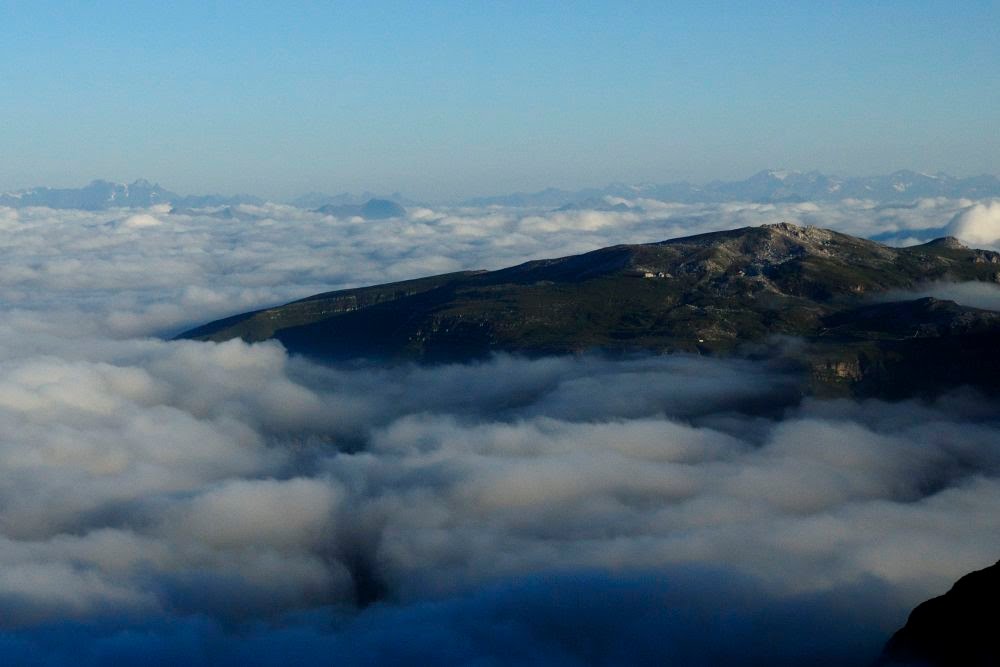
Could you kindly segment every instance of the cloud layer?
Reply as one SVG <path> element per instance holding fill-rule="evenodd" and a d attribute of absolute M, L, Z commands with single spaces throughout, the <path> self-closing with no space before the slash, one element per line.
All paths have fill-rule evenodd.
<path fill-rule="evenodd" d="M 204 343 L 143 337 L 221 315 L 332 288 L 475 266 L 492 268 L 535 257 L 784 219 L 871 234 L 937 227 L 971 203 L 934 200 L 906 209 L 880 210 L 863 203 L 692 207 L 644 202 L 646 213 L 410 210 L 408 219 L 373 222 L 339 220 L 284 207 L 240 207 L 234 219 L 156 209 L 122 216 L 29 209 L 0 211 L 7 260 L 0 270 L 0 550 L 0 655 L 20 664 L 250 664 L 325 663 L 337 656 L 344 664 L 467 663 L 591 664 L 602 662 L 792 664 L 822 653 L 834 664 L 867 658 L 912 605 L 1000 555 L 1000 425 L 994 400 L 961 391 L 928 404 L 803 400 L 795 381 L 767 363 L 685 357 L 494 359 L 474 364 L 439 366 L 321 366 L 287 355 L 278 344 Z"/>
<path fill-rule="evenodd" d="M 874 235 L 902 245 L 942 234 L 949 220 L 973 220 L 957 226 L 979 231 L 992 204 L 961 200 L 929 199 L 896 208 L 858 200 L 834 203 L 681 205 L 648 200 L 633 201 L 642 209 L 628 212 L 501 209 L 409 209 L 407 218 L 365 222 L 359 218 L 339 219 L 282 205 L 237 206 L 227 216 L 211 209 L 175 212 L 163 205 L 144 211 L 92 212 L 36 208 L 0 210 L 0 223 L 5 261 L 0 269 L 0 292 L 7 320 L 25 318 L 32 330 L 114 337 L 175 333 L 186 327 L 233 313 L 274 304 L 332 289 L 379 283 L 468 268 L 494 269 L 532 259 L 578 253 L 622 242 L 648 242 L 701 232 L 784 221 L 828 227 L 856 235 Z"/>
<path fill-rule="evenodd" d="M 679 357 L 611 361 L 588 357 L 530 360 L 502 357 L 472 366 L 322 369 L 302 360 L 289 361 L 276 345 L 141 342 L 123 346 L 123 358 L 60 365 L 42 357 L 8 364 L 0 390 L 1 490 L 0 590 L 6 627 L 30 633 L 68 621 L 104 624 L 123 614 L 163 626 L 197 617 L 242 625 L 315 608 L 349 609 L 377 601 L 379 624 L 394 614 L 435 614 L 474 595 L 489 618 L 494 592 L 541 573 L 589 573 L 596 585 L 616 587 L 619 573 L 654 573 L 667 581 L 693 565 L 745 581 L 757 593 L 744 610 L 759 623 L 778 623 L 770 614 L 797 599 L 831 599 L 845 605 L 873 604 L 859 592 L 867 581 L 884 591 L 876 627 L 887 629 L 913 604 L 1000 553 L 1000 429 L 993 402 L 959 393 L 932 404 L 794 400 L 789 380 L 765 366 Z M 718 590 L 710 578 L 683 579 L 690 595 L 721 603 L 741 590 Z M 322 631 L 326 642 L 360 630 L 351 624 Z M 600 616 L 602 593 L 592 591 L 588 614 Z M 635 592 L 633 602 L 648 611 L 649 597 Z M 763 399 L 784 409 L 762 414 Z M 618 641 L 611 623 L 606 641 Z"/>

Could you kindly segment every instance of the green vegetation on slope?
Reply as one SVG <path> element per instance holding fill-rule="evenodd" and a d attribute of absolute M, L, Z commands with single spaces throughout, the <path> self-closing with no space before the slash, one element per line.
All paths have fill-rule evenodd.
<path fill-rule="evenodd" d="M 276 337 L 291 351 L 328 359 L 359 358 L 408 359 L 432 362 L 468 359 L 499 351 L 536 355 L 591 350 L 728 354 L 744 352 L 748 344 L 779 336 L 798 336 L 810 343 L 799 355 L 822 391 L 860 390 L 892 395 L 893 377 L 915 355 L 955 355 L 964 336 L 989 341 L 1000 331 L 996 318 L 986 311 L 928 302 L 897 306 L 870 303 L 870 295 L 932 281 L 1000 281 L 1000 253 L 965 248 L 949 238 L 910 248 L 893 248 L 833 231 L 782 224 L 700 235 L 651 244 L 615 246 L 575 256 L 531 262 L 493 272 L 462 272 L 385 285 L 331 292 L 288 304 L 214 322 L 185 333 L 184 337 L 219 341 L 237 337 L 253 342 Z M 908 381 L 918 388 L 934 382 L 983 384 L 980 372 L 954 371 L 946 359 L 922 360 L 929 373 L 927 382 Z M 892 327 L 874 326 L 887 317 Z"/>

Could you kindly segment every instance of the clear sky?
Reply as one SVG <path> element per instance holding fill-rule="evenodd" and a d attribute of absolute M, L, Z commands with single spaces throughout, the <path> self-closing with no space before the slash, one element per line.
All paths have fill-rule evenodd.
<path fill-rule="evenodd" d="M 817 169 L 844 174 L 872 174 L 905 168 L 965 175 L 1000 172 L 1000 5 L 996 2 L 543 2 L 51 2 L 0 2 L 0 190 L 43 184 L 76 187 L 96 177 L 128 181 L 142 176 L 182 192 L 246 192 L 282 198 L 308 191 L 395 190 L 425 198 L 447 198 L 550 186 L 578 187 L 616 181 L 706 180 L 743 177 L 764 167 Z"/>

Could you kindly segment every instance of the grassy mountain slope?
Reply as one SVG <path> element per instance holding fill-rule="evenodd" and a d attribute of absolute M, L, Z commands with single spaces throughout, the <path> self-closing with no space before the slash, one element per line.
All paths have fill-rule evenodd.
<path fill-rule="evenodd" d="M 831 231 L 782 223 L 693 236 L 650 244 L 614 246 L 575 256 L 535 261 L 497 271 L 456 273 L 385 285 L 325 293 L 307 299 L 214 322 L 185 333 L 184 337 L 218 341 L 239 337 L 252 342 L 276 337 L 292 351 L 329 359 L 368 357 L 438 361 L 467 359 L 498 351 L 538 354 L 604 350 L 729 354 L 778 335 L 802 337 L 811 345 L 805 356 L 823 385 L 875 386 L 897 356 L 915 354 L 933 339 L 944 354 L 949 346 L 940 343 L 978 335 L 990 341 L 999 329 L 995 314 L 935 300 L 900 304 L 873 304 L 870 297 L 889 290 L 910 288 L 929 281 L 1000 281 L 1000 254 L 966 248 L 952 238 L 908 248 L 894 248 Z"/>

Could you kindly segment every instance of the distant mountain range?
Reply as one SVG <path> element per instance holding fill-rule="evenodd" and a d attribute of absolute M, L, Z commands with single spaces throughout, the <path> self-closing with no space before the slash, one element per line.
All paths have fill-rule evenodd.
<path fill-rule="evenodd" d="M 81 188 L 56 188 L 40 187 L 9 193 L 0 194 L 0 206 L 16 208 L 38 206 L 60 209 L 104 210 L 112 208 L 144 208 L 159 204 L 168 204 L 180 208 L 199 208 L 232 205 L 244 203 L 263 203 L 262 199 L 248 195 L 225 196 L 219 195 L 186 196 L 180 195 L 143 179 L 139 179 L 130 184 L 115 183 L 102 180 L 96 180 Z"/>
<path fill-rule="evenodd" d="M 362 204 L 327 204 L 316 209 L 315 212 L 340 218 L 360 217 L 366 220 L 378 220 L 406 216 L 406 210 L 396 202 L 389 200 L 372 198 Z"/>
<path fill-rule="evenodd" d="M 410 199 L 397 192 L 387 195 L 366 191 L 360 194 L 344 193 L 333 195 L 316 192 L 306 193 L 286 203 L 304 209 L 321 209 L 325 207 L 348 206 L 362 206 L 373 200 L 383 200 L 390 201 L 402 206 L 419 205 L 417 201 Z"/>
<path fill-rule="evenodd" d="M 1000 196 L 1000 178 L 991 175 L 957 178 L 942 173 L 931 175 L 905 170 L 882 176 L 858 177 L 843 177 L 826 175 L 816 171 L 809 172 L 766 170 L 740 181 L 716 181 L 700 186 L 685 182 L 636 185 L 614 184 L 601 188 L 590 188 L 573 191 L 552 188 L 535 192 L 475 198 L 463 203 L 472 206 L 496 206 L 558 208 L 582 208 L 581 204 L 605 201 L 607 197 L 631 200 L 643 198 L 682 203 L 707 203 L 731 201 L 743 201 L 768 203 L 865 199 L 880 202 L 905 202 L 928 197 L 977 198 Z"/>
<path fill-rule="evenodd" d="M 618 200 L 652 199 L 666 202 L 703 203 L 742 201 L 769 203 L 863 199 L 884 203 L 905 203 L 928 197 L 971 198 L 1000 197 L 1000 178 L 991 175 L 957 178 L 942 173 L 931 175 L 905 170 L 882 176 L 860 177 L 841 177 L 812 172 L 766 170 L 740 181 L 716 181 L 700 186 L 685 182 L 634 185 L 618 184 L 578 190 L 547 189 L 535 192 L 473 198 L 456 203 L 465 206 L 496 206 L 572 210 L 638 211 L 642 209 Z M 56 188 L 40 187 L 0 194 L 0 206 L 14 207 L 40 206 L 59 209 L 102 210 L 121 207 L 142 208 L 157 204 L 169 204 L 179 209 L 190 209 L 264 203 L 264 199 L 250 195 L 181 195 L 141 179 L 129 184 L 97 180 L 82 188 Z M 358 195 L 346 193 L 335 195 L 311 192 L 286 202 L 299 208 L 332 210 L 343 206 L 344 215 L 354 215 L 348 207 L 360 209 L 372 201 L 387 201 L 402 206 L 416 206 L 421 204 L 398 193 L 379 195 L 368 192 Z"/>
<path fill-rule="evenodd" d="M 638 245 L 619 245 L 580 255 L 532 262 L 497 271 L 471 271 L 322 294 L 285 305 L 230 317 L 187 332 L 183 337 L 219 341 L 236 338 L 254 341 L 276 338 L 291 351 L 326 359 L 365 358 L 446 362 L 478 358 L 496 351 L 545 356 L 595 350 L 616 354 L 642 351 L 658 353 L 681 352 L 722 356 L 753 354 L 775 336 L 795 336 L 806 343 L 788 360 L 803 369 L 815 391 L 895 398 L 915 394 L 931 394 L 965 383 L 990 391 L 1000 390 L 1000 313 L 929 298 L 873 303 L 872 294 L 915 287 L 927 281 L 981 281 L 1000 284 L 1000 253 L 969 249 L 950 237 L 907 248 L 894 248 L 827 230 L 781 223 Z"/>

